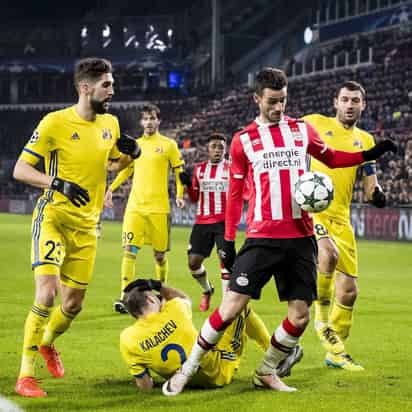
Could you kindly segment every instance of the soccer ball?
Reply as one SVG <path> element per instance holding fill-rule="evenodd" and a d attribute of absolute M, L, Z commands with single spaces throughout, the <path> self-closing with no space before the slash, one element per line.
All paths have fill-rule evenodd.
<path fill-rule="evenodd" d="M 299 177 L 295 187 L 295 195 L 294 195 L 296 203 L 305 211 L 315 213 L 320 212 L 328 208 L 334 196 L 334 190 L 332 181 L 328 176 L 323 173 L 317 172 L 307 172 Z"/>

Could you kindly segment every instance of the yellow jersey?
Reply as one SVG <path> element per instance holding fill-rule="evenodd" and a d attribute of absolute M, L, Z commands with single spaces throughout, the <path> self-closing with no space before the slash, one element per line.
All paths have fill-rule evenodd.
<path fill-rule="evenodd" d="M 123 331 L 120 336 L 120 350 L 123 358 L 129 368 L 130 373 L 137 378 L 142 377 L 151 371 L 166 379 L 174 374 L 188 357 L 197 338 L 198 333 L 192 322 L 192 314 L 189 302 L 179 298 L 174 298 L 163 305 L 160 312 L 150 314 L 143 318 L 137 320 L 134 324 Z M 201 362 L 199 370 L 192 379 L 192 384 L 206 387 L 221 386 L 230 382 L 240 363 L 240 358 L 247 339 L 246 330 L 246 318 L 249 314 L 249 309 L 245 314 L 241 314 L 226 331 L 218 345 L 204 356 Z"/>
<path fill-rule="evenodd" d="M 184 163 L 175 141 L 159 133 L 149 136 L 142 135 L 137 141 L 141 149 L 141 156 L 133 162 L 133 178 L 131 190 L 128 201 L 126 212 L 155 213 L 170 213 L 168 186 L 169 171 L 183 165 Z M 176 177 L 177 191 L 176 197 L 183 198 L 183 186 L 178 178 Z M 125 180 L 131 173 L 130 168 L 124 172 Z"/>
<path fill-rule="evenodd" d="M 120 135 L 118 119 L 111 114 L 96 115 L 95 121 L 88 121 L 80 117 L 74 106 L 66 108 L 47 114 L 40 122 L 20 155 L 20 159 L 34 166 L 44 159 L 45 174 L 76 183 L 89 192 L 90 202 L 86 205 L 78 208 L 72 204 L 68 198 L 58 192 L 46 189 L 40 199 L 47 202 L 47 207 L 52 208 L 61 223 L 69 227 L 88 230 L 94 227 L 98 221 L 103 205 L 104 193 L 106 182 L 106 170 L 109 159 L 118 159 L 120 154 L 115 143 Z"/>
<path fill-rule="evenodd" d="M 368 170 L 374 170 L 375 167 L 374 162 L 367 162 L 360 166 L 345 168 L 331 169 L 316 159 L 312 157 L 310 161 L 310 170 L 324 173 L 332 179 L 334 186 L 334 198 L 330 206 L 324 211 L 319 214 L 327 216 L 339 221 L 346 222 L 350 222 L 350 206 L 352 199 L 353 188 L 356 180 L 358 167 Z M 328 146 L 336 150 L 352 152 L 371 149 L 375 144 L 374 139 L 372 135 L 356 127 L 346 129 L 336 118 L 328 117 L 318 114 L 311 114 L 303 117 L 318 133 Z"/>

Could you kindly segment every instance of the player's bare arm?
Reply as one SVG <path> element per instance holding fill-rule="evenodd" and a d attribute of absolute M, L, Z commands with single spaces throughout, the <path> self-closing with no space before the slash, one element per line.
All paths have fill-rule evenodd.
<path fill-rule="evenodd" d="M 39 171 L 34 167 L 28 163 L 23 160 L 19 159 L 16 163 L 13 173 L 13 177 L 17 180 L 28 184 L 35 187 L 43 189 L 50 187 L 53 180 L 53 177 L 45 174 Z"/>
<path fill-rule="evenodd" d="M 153 385 L 154 386 L 152 377 L 147 373 L 141 377 L 137 378 L 136 376 L 135 381 L 135 382 L 138 389 L 144 392 L 149 392 L 153 389 Z"/>
<path fill-rule="evenodd" d="M 183 292 L 180 290 L 171 287 L 165 286 L 163 283 L 159 292 L 161 296 L 167 301 L 176 298 L 180 298 L 185 300 L 189 302 L 191 302 L 190 298 Z"/>
<path fill-rule="evenodd" d="M 119 159 L 111 160 L 108 161 L 107 170 L 111 172 L 118 172 L 124 169 L 134 160 L 131 156 L 123 154 L 122 154 Z"/>

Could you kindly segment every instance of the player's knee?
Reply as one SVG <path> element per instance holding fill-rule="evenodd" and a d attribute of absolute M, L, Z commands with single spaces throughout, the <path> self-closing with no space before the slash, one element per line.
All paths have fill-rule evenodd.
<path fill-rule="evenodd" d="M 340 291 L 336 290 L 336 296 L 338 300 L 339 301 L 343 304 L 347 306 L 353 306 L 356 300 L 359 291 L 357 286 L 355 285 L 351 285 L 350 287 L 346 287 L 342 290 Z"/>
<path fill-rule="evenodd" d="M 159 264 L 163 264 L 165 260 L 165 253 L 163 252 L 159 252 L 155 251 L 154 253 L 154 257 L 157 263 Z"/>
<path fill-rule="evenodd" d="M 201 256 L 195 255 L 189 255 L 188 258 L 188 265 L 191 271 L 195 271 L 200 269 L 201 265 L 202 265 L 203 259 Z"/>
<path fill-rule="evenodd" d="M 67 313 L 68 313 L 74 316 L 81 312 L 82 308 L 82 302 L 76 299 L 67 299 L 66 301 L 62 303 L 63 310 Z"/>
<path fill-rule="evenodd" d="M 327 272 L 332 273 L 335 269 L 338 262 L 339 254 L 338 250 L 334 244 L 331 241 L 327 246 L 319 249 L 319 265 L 322 272 Z"/>
<path fill-rule="evenodd" d="M 37 303 L 50 307 L 54 305 L 54 301 L 57 295 L 57 288 L 40 288 L 42 289 L 36 291 L 36 295 L 35 299 Z"/>

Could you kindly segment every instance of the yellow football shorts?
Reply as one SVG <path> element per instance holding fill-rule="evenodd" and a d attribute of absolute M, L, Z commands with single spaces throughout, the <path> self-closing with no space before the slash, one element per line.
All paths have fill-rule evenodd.
<path fill-rule="evenodd" d="M 353 277 L 358 277 L 358 262 L 356 241 L 353 229 L 350 223 L 343 223 L 330 218 L 330 217 L 313 214 L 314 225 L 314 229 L 316 237 L 318 240 L 325 237 L 329 237 L 333 240 L 337 247 L 339 254 L 337 266 L 337 271 L 344 273 Z"/>
<path fill-rule="evenodd" d="M 134 246 L 141 248 L 144 244 L 151 245 L 155 251 L 162 252 L 170 251 L 170 214 L 146 214 L 135 212 L 130 212 L 125 214 L 123 224 L 123 230 L 122 235 L 123 247 L 128 246 Z"/>
<path fill-rule="evenodd" d="M 86 289 L 91 279 L 96 255 L 96 232 L 95 228 L 88 230 L 77 230 L 67 227 L 60 221 L 49 207 L 43 207 L 40 201 L 33 214 L 32 225 L 32 240 L 31 259 L 32 267 L 35 275 L 49 275 L 60 276 L 61 283 L 69 287 L 80 289 Z"/>

